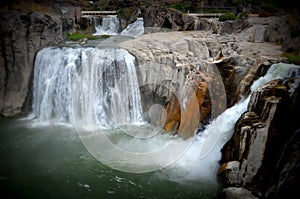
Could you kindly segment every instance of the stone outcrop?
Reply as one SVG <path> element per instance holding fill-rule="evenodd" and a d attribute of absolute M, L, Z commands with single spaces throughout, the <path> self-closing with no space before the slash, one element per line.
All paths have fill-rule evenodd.
<path fill-rule="evenodd" d="M 162 29 L 172 30 L 175 31 L 179 31 L 194 30 L 195 24 L 195 19 L 191 16 L 189 16 L 182 12 L 178 10 L 164 7 L 156 6 L 152 6 L 146 7 L 142 6 L 140 9 L 136 9 L 132 12 L 131 16 L 128 21 L 127 24 L 132 23 L 139 17 L 143 17 L 144 21 L 145 33 L 150 33 L 157 32 Z M 121 26 L 123 27 L 124 22 L 125 21 L 121 20 Z"/>
<path fill-rule="evenodd" d="M 64 40 L 62 32 L 68 29 L 70 21 L 67 19 L 62 19 L 43 14 L 12 11 L 11 12 L 1 13 L 0 18 L 0 50 L 1 54 L 0 59 L 0 69 L 1 73 L 0 82 L 0 114 L 7 116 L 13 116 L 19 114 L 26 105 L 30 104 L 30 89 L 32 88 L 31 81 L 33 73 L 34 58 L 37 51 L 44 47 L 52 44 L 56 44 Z"/>
<path fill-rule="evenodd" d="M 209 57 L 209 52 L 204 39 L 200 41 L 194 41 L 191 33 L 174 32 L 172 33 L 158 33 L 145 35 L 135 40 L 124 42 L 120 46 L 128 50 L 137 58 L 137 68 L 138 78 L 141 88 L 143 108 L 146 112 L 153 103 L 160 103 L 168 112 L 164 128 L 168 131 L 177 131 L 182 132 L 182 135 L 188 137 L 194 133 L 199 124 L 199 120 L 207 117 L 210 113 L 209 102 L 206 100 L 210 100 L 207 83 L 209 75 L 200 69 L 201 67 L 206 68 L 209 73 L 213 72 L 213 67 L 209 68 L 210 64 L 206 63 L 200 64 L 199 60 L 207 60 Z M 205 102 L 209 106 L 202 106 Z M 200 109 L 194 107 L 200 105 Z M 183 40 L 183 35 L 185 36 Z"/>
<path fill-rule="evenodd" d="M 144 26 L 147 27 L 156 27 L 167 28 L 175 31 L 186 30 L 194 30 L 194 18 L 174 9 L 170 9 L 156 6 L 152 6 L 142 10 L 142 16 L 144 19 Z"/>
<path fill-rule="evenodd" d="M 238 187 L 229 187 L 224 189 L 217 195 L 216 199 L 258 199 L 257 197 L 253 196 L 249 190 Z"/>
<path fill-rule="evenodd" d="M 196 18 L 195 21 L 195 30 L 211 31 L 216 34 L 222 34 L 220 35 L 231 34 L 238 34 L 238 36 L 241 40 L 250 42 L 261 43 L 266 42 L 275 44 L 280 45 L 283 51 L 287 51 L 299 53 L 300 51 L 300 25 L 299 23 L 300 19 L 300 15 L 282 15 L 284 16 L 268 17 L 258 17 L 251 17 L 246 20 L 239 20 L 220 22 L 216 19 Z"/>
<path fill-rule="evenodd" d="M 218 172 L 218 176 L 221 182 L 227 187 L 240 187 L 248 189 L 254 195 L 260 198 L 280 198 L 293 196 L 299 184 L 299 172 L 300 158 L 299 131 L 300 127 L 299 123 L 295 117 L 300 111 L 300 80 L 293 75 L 290 79 L 281 80 L 279 79 L 271 81 L 257 89 L 252 95 L 249 103 L 247 112 L 244 113 L 235 125 L 235 130 L 232 138 L 223 148 L 223 153 L 221 162 L 222 164 Z"/>
<path fill-rule="evenodd" d="M 260 75 L 261 66 L 264 62 L 271 65 L 272 62 L 280 60 L 280 46 L 267 43 L 257 43 L 240 40 L 239 34 L 224 34 L 226 35 L 213 34 L 209 31 L 194 31 L 190 32 L 177 32 L 146 34 L 134 40 L 127 41 L 120 44 L 121 47 L 126 49 L 136 57 L 136 61 L 139 85 L 141 85 L 141 91 L 143 106 L 143 110 L 147 111 L 152 104 L 158 103 L 165 107 L 167 114 L 166 123 L 163 128 L 169 132 L 179 133 L 185 137 L 193 135 L 195 127 L 194 121 L 202 123 L 214 118 L 224 111 L 227 106 L 226 101 L 229 103 L 235 100 L 235 97 L 239 90 L 239 84 L 249 72 L 257 74 L 252 76 L 248 83 L 252 81 Z M 253 67 L 257 68 L 257 72 L 250 72 Z M 193 91 L 193 96 L 189 94 L 188 87 Z M 192 96 L 189 101 L 185 96 Z M 198 103 L 189 103 L 190 100 Z"/>

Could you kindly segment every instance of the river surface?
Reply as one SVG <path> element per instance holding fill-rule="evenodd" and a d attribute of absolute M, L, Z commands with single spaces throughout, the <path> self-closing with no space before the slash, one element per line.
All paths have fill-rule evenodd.
<path fill-rule="evenodd" d="M 215 180 L 193 179 L 183 177 L 173 179 L 171 175 L 176 175 L 176 168 L 164 168 L 156 171 L 138 174 L 119 171 L 106 166 L 92 156 L 87 150 L 81 141 L 75 129 L 65 125 L 41 126 L 36 127 L 31 125 L 32 121 L 0 118 L 0 124 L 1 128 L 0 137 L 0 180 L 1 194 L 17 198 L 127 198 L 201 198 L 205 199 L 214 198 L 215 194 L 222 188 Z"/>

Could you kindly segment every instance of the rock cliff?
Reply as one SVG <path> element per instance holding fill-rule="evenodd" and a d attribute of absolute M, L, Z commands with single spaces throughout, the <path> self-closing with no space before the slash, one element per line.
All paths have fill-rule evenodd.
<path fill-rule="evenodd" d="M 272 63 L 280 60 L 280 46 L 268 43 L 249 41 L 245 41 L 241 39 L 239 34 L 214 34 L 210 31 L 194 31 L 190 32 L 175 32 L 147 34 L 136 39 L 124 42 L 119 45 L 126 49 L 136 57 L 137 71 L 141 87 L 141 91 L 144 111 L 149 109 L 152 104 L 158 103 L 165 107 L 167 114 L 164 127 L 165 131 L 178 133 L 186 137 L 193 135 L 196 129 L 208 120 L 214 118 L 224 111 L 229 103 L 236 101 L 235 97 L 239 90 L 239 85 L 242 80 L 249 84 L 263 72 L 262 66 L 266 65 L 266 69 Z M 257 72 L 257 75 L 249 75 Z M 243 80 L 248 73 L 247 79 Z"/>
<path fill-rule="evenodd" d="M 247 112 L 242 115 L 236 124 L 234 133 L 232 138 L 223 148 L 222 164 L 219 170 L 218 175 L 221 182 L 227 187 L 239 187 L 243 190 L 248 189 L 250 194 L 259 198 L 274 198 L 293 197 L 299 185 L 299 172 L 300 158 L 299 131 L 300 127 L 299 123 L 295 117 L 300 111 L 300 101 L 299 97 L 300 89 L 300 83 L 299 76 L 295 77 L 296 74 L 292 74 L 291 78 L 285 79 L 278 79 L 271 81 L 260 87 L 252 94 Z M 227 191 L 236 196 L 233 192 L 232 188 L 228 188 Z M 224 192 L 220 198 L 231 198 L 229 197 L 224 197 Z"/>
<path fill-rule="evenodd" d="M 63 41 L 63 33 L 68 27 L 72 27 L 72 20 L 58 18 L 43 14 L 29 12 L 13 11 L 1 13 L 0 18 L 0 50 L 1 54 L 0 59 L 0 69 L 1 73 L 0 82 L 0 114 L 7 116 L 14 116 L 21 113 L 23 108 L 28 107 L 30 96 L 33 71 L 34 59 L 37 51 L 44 47 L 52 44 L 56 44 Z"/>

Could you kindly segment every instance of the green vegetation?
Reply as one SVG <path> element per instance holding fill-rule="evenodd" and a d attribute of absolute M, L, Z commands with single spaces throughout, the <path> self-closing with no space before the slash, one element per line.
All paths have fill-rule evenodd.
<path fill-rule="evenodd" d="M 81 39 L 86 38 L 90 40 L 94 40 L 98 38 L 94 36 L 89 34 L 85 34 L 77 32 L 73 33 L 66 32 L 67 41 L 68 40 L 77 41 Z"/>
<path fill-rule="evenodd" d="M 101 35 L 100 37 L 101 39 L 105 39 L 110 37 L 110 35 Z M 99 38 L 99 37 L 98 36 L 98 38 Z"/>
<path fill-rule="evenodd" d="M 187 3 L 179 3 L 181 4 L 176 4 L 171 6 L 171 8 L 181 11 L 186 13 L 187 12 L 193 12 L 195 11 L 195 7 L 191 4 Z"/>
<path fill-rule="evenodd" d="M 300 55 L 299 55 L 292 53 L 286 52 L 281 55 L 285 57 L 288 59 L 289 62 L 299 65 L 297 64 L 300 64 Z"/>
<path fill-rule="evenodd" d="M 219 22 L 220 21 L 235 20 L 237 18 L 235 14 L 230 12 L 226 12 L 223 16 L 222 14 L 219 18 Z"/>
<path fill-rule="evenodd" d="M 248 13 L 244 12 L 240 13 L 239 13 L 237 17 L 239 19 L 240 19 L 244 20 L 248 18 Z"/>

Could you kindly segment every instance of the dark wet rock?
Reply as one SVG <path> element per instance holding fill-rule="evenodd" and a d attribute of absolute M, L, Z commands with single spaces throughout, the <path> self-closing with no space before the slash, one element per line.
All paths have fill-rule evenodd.
<path fill-rule="evenodd" d="M 1 65 L 0 96 L 0 114 L 7 116 L 13 116 L 19 114 L 23 110 L 27 108 L 30 103 L 30 91 L 32 87 L 31 82 L 33 71 L 34 59 L 37 51 L 46 46 L 56 44 L 64 40 L 62 32 L 68 30 L 70 27 L 68 19 L 61 20 L 60 18 L 51 16 L 46 14 L 39 14 L 39 13 L 11 11 L 11 12 L 0 13 L 0 46 L 1 56 L 0 61 Z"/>

